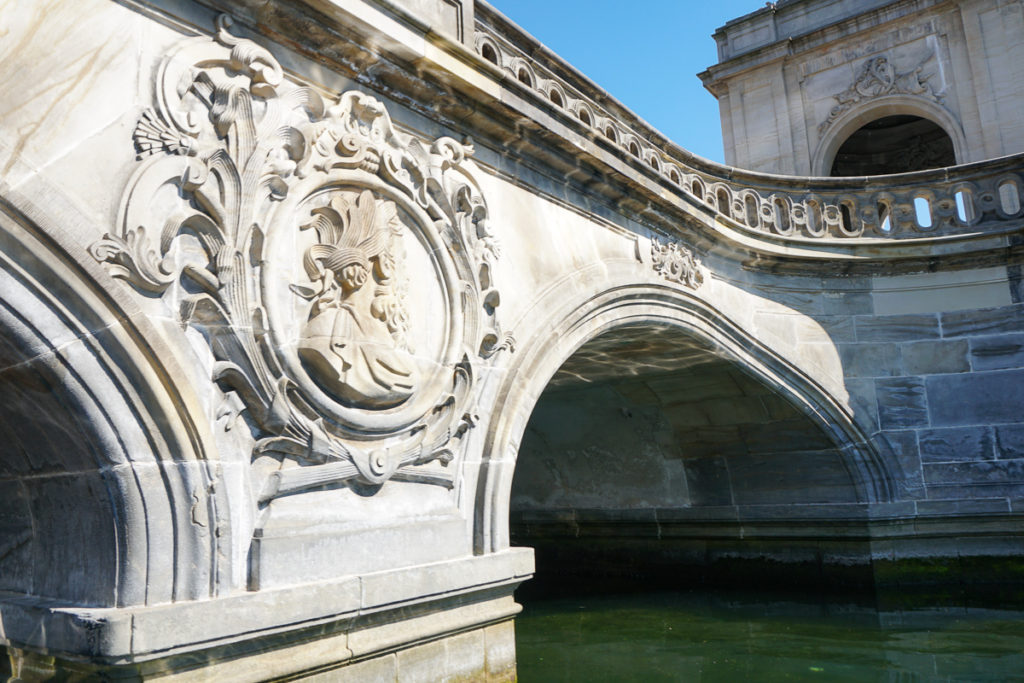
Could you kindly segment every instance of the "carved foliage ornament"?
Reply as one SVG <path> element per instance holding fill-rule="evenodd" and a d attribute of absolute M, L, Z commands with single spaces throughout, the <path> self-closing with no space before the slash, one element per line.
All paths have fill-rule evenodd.
<path fill-rule="evenodd" d="M 699 261 L 688 248 L 675 241 L 662 242 L 655 238 L 651 239 L 651 252 L 653 268 L 660 275 L 668 281 L 677 283 L 693 289 L 699 288 L 705 279 Z"/>
<path fill-rule="evenodd" d="M 216 37 L 188 39 L 164 61 L 158 77 L 155 108 L 144 113 L 133 136 L 141 164 L 126 189 L 117 231 L 91 246 L 92 254 L 141 291 L 160 296 L 172 292 L 183 301 L 182 319 L 203 333 L 215 360 L 212 378 L 227 392 L 238 395 L 255 438 L 254 461 L 288 461 L 301 466 L 275 469 L 261 481 L 260 502 L 315 486 L 352 479 L 373 487 L 391 479 L 451 486 L 454 478 L 447 468 L 465 431 L 473 426 L 474 364 L 512 346 L 512 337 L 501 331 L 495 314 L 500 298 L 491 281 L 491 266 L 500 254 L 479 188 L 468 169 L 472 146 L 442 137 L 428 146 L 397 131 L 380 100 L 353 90 L 330 102 L 310 88 L 286 85 L 281 66 L 264 47 L 229 34 L 227 17 L 220 18 Z"/>
<path fill-rule="evenodd" d="M 888 56 L 882 55 L 867 60 L 862 64 L 852 84 L 845 90 L 832 96 L 838 102 L 831 110 L 826 120 L 819 125 L 819 132 L 823 132 L 830 124 L 855 105 L 863 101 L 890 94 L 904 94 L 920 96 L 941 103 L 942 96 L 935 93 L 929 81 L 931 75 L 922 75 L 925 64 L 934 56 L 931 55 L 917 66 L 907 72 L 897 72 Z"/>

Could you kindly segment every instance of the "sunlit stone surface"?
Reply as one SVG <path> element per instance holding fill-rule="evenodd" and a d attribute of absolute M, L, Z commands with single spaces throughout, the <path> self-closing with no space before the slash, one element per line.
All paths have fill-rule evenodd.
<path fill-rule="evenodd" d="M 1019 249 L 1023 158 L 1015 156 L 958 168 L 854 181 L 775 176 L 730 169 L 696 159 L 665 139 L 482 2 L 113 2 L 105 0 L 41 3 L 17 1 L 0 6 L 0 72 L 7 105 L 0 109 L 0 455 L 0 677 L 216 680 L 514 680 L 514 591 L 535 572 L 533 545 L 540 564 L 572 556 L 604 576 L 722 575 L 715 567 L 777 567 L 777 574 L 900 588 L 937 581 L 1019 581 L 1024 480 L 1024 326 Z"/>

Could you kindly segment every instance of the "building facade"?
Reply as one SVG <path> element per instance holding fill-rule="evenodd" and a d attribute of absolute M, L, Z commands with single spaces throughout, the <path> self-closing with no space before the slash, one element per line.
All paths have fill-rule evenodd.
<path fill-rule="evenodd" d="M 1000 0 L 916 0 L 847 2 L 840 0 L 782 0 L 728 23 L 714 33 L 720 62 L 700 74 L 705 86 L 719 100 L 727 165 L 781 174 L 859 176 L 952 166 L 1024 151 L 1024 66 L 1024 45 L 1019 38 L 1024 28 L 1024 7 L 1020 2 Z"/>

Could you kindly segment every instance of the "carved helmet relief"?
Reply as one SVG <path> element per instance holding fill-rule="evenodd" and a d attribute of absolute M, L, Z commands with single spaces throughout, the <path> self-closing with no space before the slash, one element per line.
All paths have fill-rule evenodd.
<path fill-rule="evenodd" d="M 396 248 L 395 237 L 401 235 L 402 225 L 395 202 L 379 201 L 368 189 L 358 193 L 334 193 L 328 206 L 314 209 L 315 219 L 302 228 L 315 230 L 319 242 L 306 250 L 304 261 L 305 270 L 314 287 L 291 286 L 294 292 L 314 302 L 298 345 L 299 356 L 318 382 L 331 394 L 352 406 L 371 408 L 391 407 L 406 401 L 413 393 L 420 375 L 408 339 L 409 316 L 405 308 L 405 288 L 398 280 L 405 267 L 404 254 Z"/>
<path fill-rule="evenodd" d="M 396 131 L 382 102 L 362 92 L 350 91 L 329 102 L 313 88 L 290 85 L 272 54 L 255 43 L 231 35 L 222 16 L 216 37 L 185 40 L 165 59 L 157 79 L 155 108 L 144 112 L 134 134 L 140 162 L 122 201 L 119 229 L 90 247 L 94 256 L 140 291 L 182 302 L 182 321 L 204 333 L 213 361 L 212 381 L 240 402 L 253 437 L 253 464 L 273 460 L 283 465 L 269 474 L 255 474 L 259 501 L 351 479 L 376 487 L 390 479 L 452 486 L 456 475 L 444 467 L 459 451 L 461 436 L 474 425 L 475 366 L 514 344 L 497 320 L 499 296 L 490 272 L 499 252 L 478 185 L 468 167 L 473 147 L 445 137 L 428 144 Z M 185 235 L 190 249 L 177 248 Z"/>

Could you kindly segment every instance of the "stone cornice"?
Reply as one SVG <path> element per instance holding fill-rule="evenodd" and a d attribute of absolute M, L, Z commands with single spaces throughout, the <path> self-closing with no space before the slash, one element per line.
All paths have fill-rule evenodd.
<path fill-rule="evenodd" d="M 887 4 L 868 9 L 852 16 L 815 25 L 801 33 L 781 35 L 774 35 L 771 41 L 761 43 L 727 56 L 717 64 L 712 66 L 700 75 L 709 74 L 716 78 L 720 77 L 719 71 L 731 71 L 741 70 L 751 63 L 760 63 L 783 54 L 795 54 L 841 40 L 879 24 L 893 21 L 944 5 L 953 5 L 949 0 L 897 0 Z M 772 14 L 773 33 L 777 32 L 779 22 L 775 17 L 792 11 L 793 6 L 813 4 L 802 0 L 794 2 L 778 2 L 774 8 L 767 7 L 730 22 L 716 30 L 713 36 L 720 45 L 732 31 L 753 23 L 765 14 Z"/>

